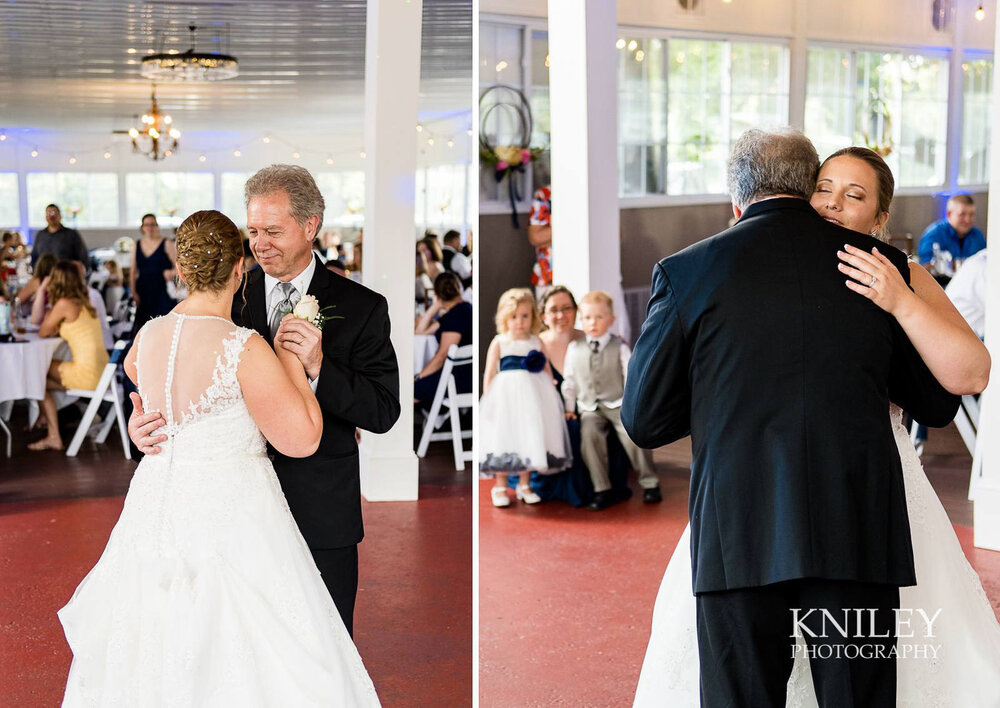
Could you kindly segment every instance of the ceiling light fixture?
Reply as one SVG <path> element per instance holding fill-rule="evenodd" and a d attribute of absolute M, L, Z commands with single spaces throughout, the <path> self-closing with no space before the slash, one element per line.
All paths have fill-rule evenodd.
<path fill-rule="evenodd" d="M 237 59 L 231 55 L 215 52 L 199 52 L 195 50 L 196 25 L 192 24 L 188 28 L 191 34 L 191 47 L 183 54 L 176 50 L 162 51 L 142 58 L 141 76 L 156 81 L 217 81 L 236 77 L 239 72 Z"/>
<path fill-rule="evenodd" d="M 154 84 L 152 88 L 150 111 L 141 117 L 141 127 L 132 127 L 128 132 L 132 142 L 134 152 L 143 154 L 153 161 L 159 161 L 170 155 L 179 145 L 178 141 L 181 135 L 180 131 L 172 125 L 173 121 L 170 115 L 161 114 L 157 104 Z"/>
<path fill-rule="evenodd" d="M 982 2 L 980 2 L 976 11 L 975 12 L 975 19 L 978 21 L 982 21 L 985 17 L 985 12 L 984 7 Z"/>

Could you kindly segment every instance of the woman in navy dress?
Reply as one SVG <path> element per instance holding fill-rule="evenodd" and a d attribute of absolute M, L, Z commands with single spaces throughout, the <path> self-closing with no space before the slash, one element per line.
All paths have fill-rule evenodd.
<path fill-rule="evenodd" d="M 471 304 L 462 299 L 462 283 L 454 273 L 443 272 L 434 281 L 434 301 L 417 324 L 415 334 L 433 334 L 439 342 L 438 350 L 416 377 L 414 383 L 414 397 L 425 408 L 429 408 L 434 398 L 448 351 L 452 345 L 465 346 L 473 343 L 472 328 L 473 309 Z M 472 366 L 463 366 L 455 368 L 454 373 L 457 393 L 468 393 L 472 391 Z"/>
<path fill-rule="evenodd" d="M 561 390 L 565 357 L 569 344 L 574 340 L 584 336 L 583 332 L 575 327 L 577 316 L 577 304 L 571 291 L 563 285 L 548 288 L 539 300 L 539 308 L 546 328 L 539 336 L 544 344 L 557 387 Z M 570 438 L 573 462 L 570 468 L 559 473 L 546 475 L 532 473 L 530 483 L 531 489 L 544 500 L 565 500 L 575 507 L 585 506 L 591 501 L 594 491 L 590 475 L 582 459 L 581 449 L 581 433 L 579 419 L 566 420 Z M 628 471 L 630 466 L 626 454 L 615 436 L 611 435 L 609 439 L 609 462 L 612 490 L 621 500 L 632 496 L 628 485 Z M 517 485 L 517 476 L 512 475 L 507 484 Z"/>
<path fill-rule="evenodd" d="M 155 215 L 147 214 L 142 217 L 141 232 L 142 236 L 136 243 L 132 253 L 130 273 L 130 288 L 137 306 L 135 319 L 132 332 L 137 332 L 150 319 L 169 313 L 176 303 L 167 293 L 167 281 L 175 277 L 176 245 L 161 235 Z"/>

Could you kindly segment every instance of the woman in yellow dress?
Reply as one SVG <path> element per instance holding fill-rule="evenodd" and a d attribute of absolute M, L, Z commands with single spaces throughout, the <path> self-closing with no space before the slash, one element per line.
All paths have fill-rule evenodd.
<path fill-rule="evenodd" d="M 42 321 L 39 333 L 42 337 L 60 336 L 68 343 L 73 361 L 53 361 L 49 368 L 42 410 L 48 426 L 48 433 L 46 437 L 28 446 L 29 450 L 62 450 L 63 444 L 58 428 L 56 403 L 50 391 L 72 388 L 90 390 L 96 388 L 109 356 L 103 345 L 101 327 L 93 307 L 90 303 L 86 286 L 75 263 L 67 260 L 59 262 L 40 286 L 41 301 L 46 294 L 53 305 Z"/>

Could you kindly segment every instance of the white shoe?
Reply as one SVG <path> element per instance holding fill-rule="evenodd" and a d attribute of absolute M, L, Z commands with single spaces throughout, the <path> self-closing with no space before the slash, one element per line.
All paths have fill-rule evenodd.
<path fill-rule="evenodd" d="M 510 500 L 505 487 L 493 487 L 491 490 L 491 497 L 493 505 L 501 508 L 510 506 Z"/>
<path fill-rule="evenodd" d="M 541 497 L 531 490 L 530 486 L 524 485 L 517 485 L 516 492 L 517 499 L 529 504 L 536 504 L 542 501 Z"/>

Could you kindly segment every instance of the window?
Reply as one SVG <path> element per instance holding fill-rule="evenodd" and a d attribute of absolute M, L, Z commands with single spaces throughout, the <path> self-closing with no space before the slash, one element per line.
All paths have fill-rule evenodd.
<path fill-rule="evenodd" d="M 244 197 L 244 187 L 247 180 L 252 176 L 253 172 L 222 172 L 221 177 L 221 211 L 238 225 L 242 227 L 246 225 L 247 213 Z"/>
<path fill-rule="evenodd" d="M 466 198 L 467 164 L 453 164 L 430 166 L 418 169 L 416 176 L 416 196 L 415 223 L 418 234 L 429 229 L 441 234 L 450 229 L 461 230 L 468 221 Z"/>
<path fill-rule="evenodd" d="M 789 51 L 785 45 L 693 39 L 648 39 L 624 37 L 618 40 L 619 112 L 619 193 L 623 196 L 654 194 L 725 194 L 725 165 L 732 141 L 751 126 L 781 126 L 788 123 L 789 87 Z"/>
<path fill-rule="evenodd" d="M 20 209 L 18 177 L 17 173 L 0 173 L 0 228 L 20 227 L 21 222 L 19 210 Z"/>
<path fill-rule="evenodd" d="M 63 223 L 71 227 L 115 227 L 119 225 L 119 212 L 118 175 L 114 173 L 56 173 L 32 172 L 27 174 L 28 219 L 31 226 L 40 228 L 45 225 L 45 207 L 52 202 L 61 208 Z"/>
<path fill-rule="evenodd" d="M 962 185 L 982 185 L 989 183 L 989 153 L 990 137 L 991 95 L 993 64 L 992 59 L 980 59 L 966 58 L 962 63 L 963 83 L 963 110 L 960 171 L 958 181 Z"/>
<path fill-rule="evenodd" d="M 322 228 L 335 227 L 349 227 L 362 228 L 364 223 L 365 187 L 364 171 L 346 171 L 321 173 L 316 174 L 316 181 L 325 202 L 325 212 Z"/>
<path fill-rule="evenodd" d="M 525 31 L 523 27 L 483 22 L 480 28 L 480 56 L 479 75 L 480 97 L 492 87 L 503 85 L 521 91 L 525 89 L 524 62 L 525 51 L 524 40 Z M 514 100 L 516 93 L 493 91 L 481 105 L 480 110 L 481 131 L 493 146 L 517 144 L 521 138 L 519 133 L 520 125 L 514 110 L 497 103 L 498 97 L 504 105 Z M 506 201 L 506 183 L 502 192 L 493 170 L 483 166 L 480 170 L 479 192 L 481 201 Z M 544 102 L 547 106 L 547 78 L 546 74 Z M 523 176 L 518 176 L 522 185 L 526 184 Z"/>
<path fill-rule="evenodd" d="M 211 173 L 203 172 L 188 173 L 172 172 L 140 173 L 127 173 L 125 177 L 126 199 L 126 225 L 139 224 L 144 213 L 154 213 L 162 226 L 176 227 L 192 212 L 214 208 L 214 177 Z"/>
<path fill-rule="evenodd" d="M 806 133 L 813 139 L 822 159 L 837 149 L 854 144 L 868 145 L 886 152 L 886 159 L 900 187 L 941 186 L 945 181 L 945 153 L 948 105 L 948 63 L 945 58 L 925 55 L 813 47 L 809 49 L 805 125 Z"/>

